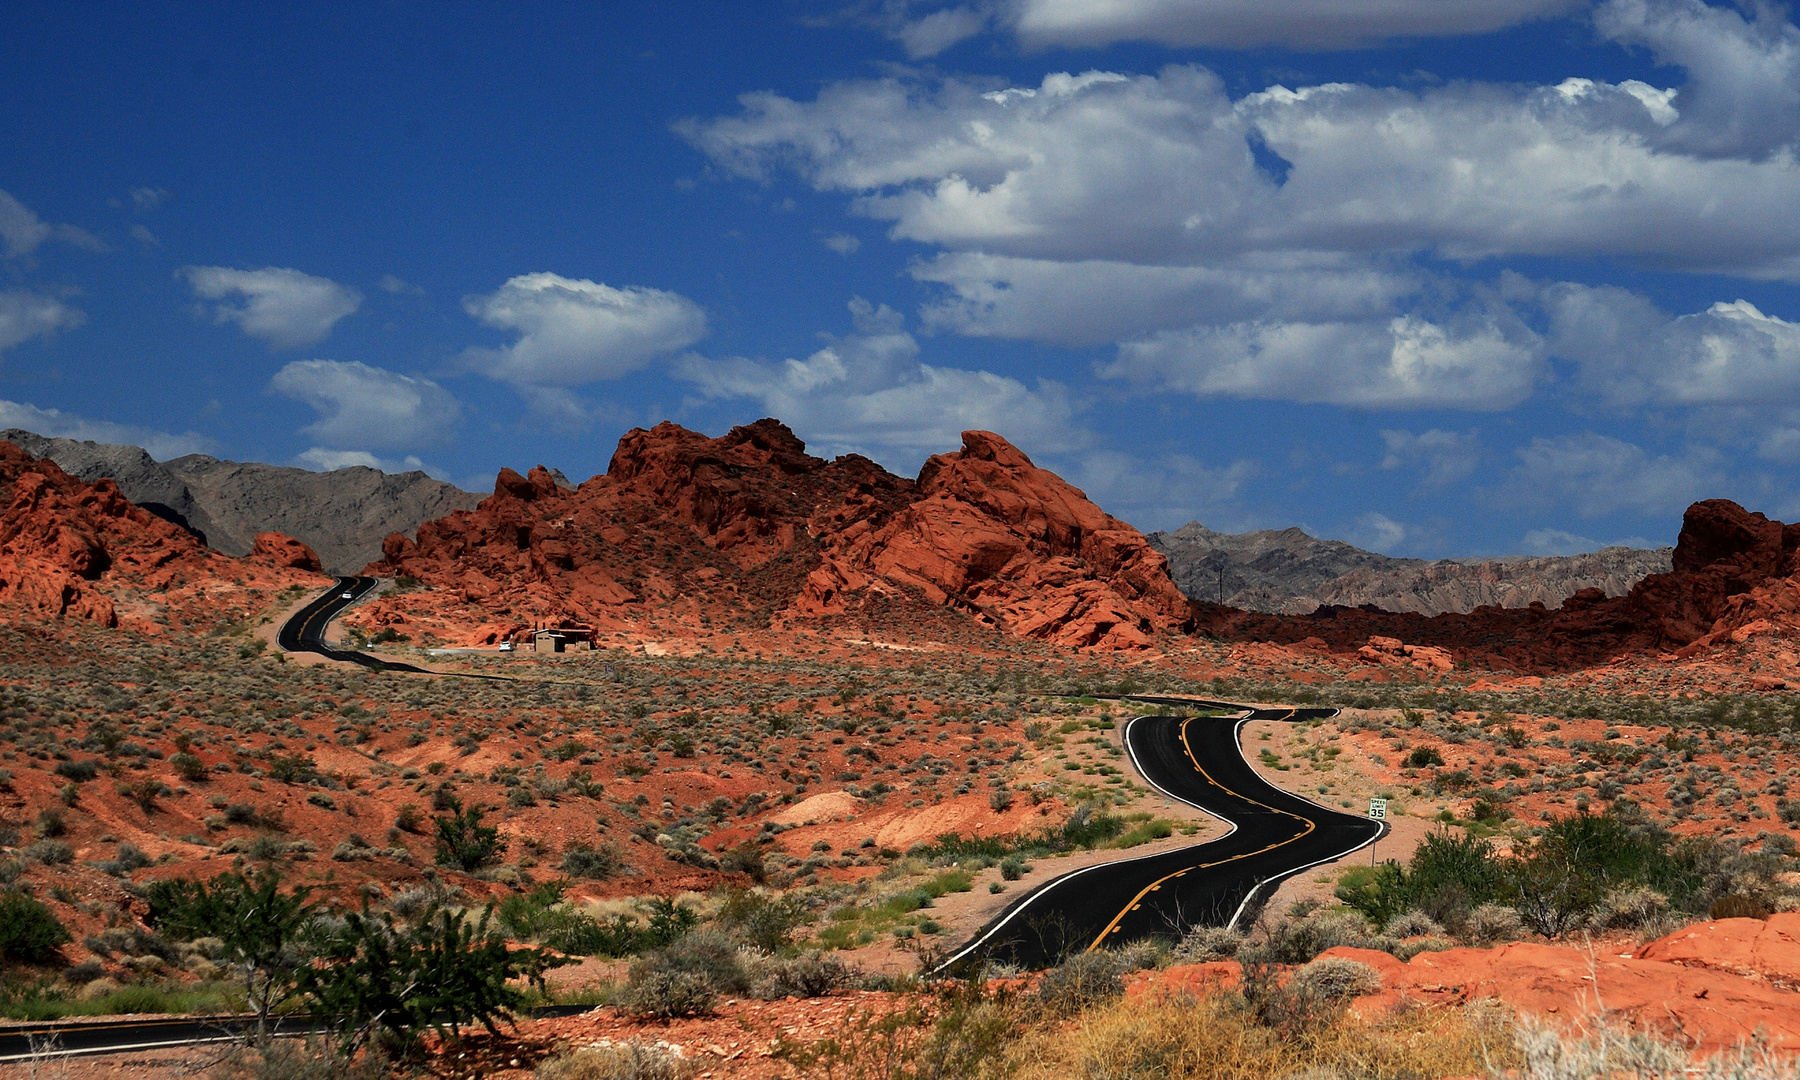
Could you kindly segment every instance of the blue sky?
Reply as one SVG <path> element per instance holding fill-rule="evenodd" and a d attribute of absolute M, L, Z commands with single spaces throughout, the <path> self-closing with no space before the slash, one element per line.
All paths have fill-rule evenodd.
<path fill-rule="evenodd" d="M 621 432 L 668 418 L 712 434 L 768 414 L 787 420 L 817 453 L 860 452 L 907 474 L 970 426 L 999 431 L 1138 527 L 1302 527 L 1398 555 L 1437 556 L 1585 550 L 1606 542 L 1671 543 L 1688 501 L 1727 496 L 1777 517 L 1800 518 L 1800 33 L 1783 10 L 1682 0 L 1105 0 L 567 4 L 15 5 L 0 57 L 0 426 L 312 467 L 415 464 L 477 490 L 503 465 L 553 464 L 577 479 L 602 471 Z"/>

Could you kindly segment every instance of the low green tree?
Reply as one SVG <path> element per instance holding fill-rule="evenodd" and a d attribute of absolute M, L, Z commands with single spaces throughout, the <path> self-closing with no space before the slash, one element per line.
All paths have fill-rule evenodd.
<path fill-rule="evenodd" d="M 257 1018 L 257 1035 L 265 1036 L 273 1011 L 300 990 L 300 977 L 309 960 L 308 935 L 321 909 L 310 900 L 311 886 L 281 892 L 279 875 L 271 871 L 250 878 L 227 872 L 206 883 L 185 879 L 168 879 L 151 883 L 148 890 L 152 922 L 167 935 L 185 940 L 214 936 L 223 942 L 225 959 L 240 974 L 249 1005 Z"/>

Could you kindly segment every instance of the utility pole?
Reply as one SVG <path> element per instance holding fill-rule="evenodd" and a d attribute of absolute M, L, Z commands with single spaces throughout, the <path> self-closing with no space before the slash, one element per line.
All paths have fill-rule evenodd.
<path fill-rule="evenodd" d="M 1216 602 L 1222 607 L 1222 593 L 1223 565 L 1218 566 L 1218 575 L 1216 595 Z"/>

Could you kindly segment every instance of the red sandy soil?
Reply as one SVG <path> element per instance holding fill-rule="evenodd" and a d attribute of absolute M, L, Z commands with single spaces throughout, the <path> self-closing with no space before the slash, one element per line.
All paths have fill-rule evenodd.
<path fill-rule="evenodd" d="M 352 615 L 352 622 L 449 640 L 492 640 L 533 623 L 585 620 L 611 648 L 575 657 L 517 657 L 504 669 L 546 689 L 432 699 L 447 683 L 287 665 L 247 646 L 324 583 L 305 545 L 266 533 L 249 559 L 225 558 L 124 500 L 107 480 L 87 486 L 0 443 L 0 655 L 16 674 L 0 681 L 0 711 L 13 726 L 0 820 L 26 834 L 60 801 L 59 759 L 96 758 L 107 768 L 65 813 L 72 863 L 30 866 L 23 877 L 74 931 L 67 959 L 85 958 L 84 936 L 145 913 L 117 879 L 91 866 L 128 840 L 162 863 L 132 875 L 209 874 L 243 863 L 220 846 L 268 832 L 317 846 L 286 869 L 347 899 L 368 881 L 394 892 L 425 881 L 429 842 L 388 828 L 408 801 L 427 812 L 437 783 L 492 808 L 519 871 L 544 875 L 572 841 L 617 841 L 628 873 L 575 891 L 593 900 L 707 890 L 743 877 L 670 859 L 654 835 L 721 798 L 741 809 L 718 815 L 698 843 L 715 856 L 757 835 L 764 820 L 797 823 L 762 848 L 804 859 L 824 844 L 817 881 L 857 883 L 881 871 L 881 854 L 947 833 L 1010 834 L 1058 823 L 1076 800 L 1119 790 L 1129 807 L 1169 815 L 1088 726 L 1056 736 L 1066 714 L 997 705 L 1018 672 L 1113 682 L 1128 675 L 1461 687 L 1493 695 L 1485 711 L 1348 712 L 1332 725 L 1250 729 L 1246 747 L 1272 780 L 1333 806 L 1389 793 L 1404 816 L 1384 857 L 1401 857 L 1439 806 L 1465 816 L 1486 795 L 1525 823 L 1623 795 L 1682 834 L 1793 833 L 1776 811 L 1800 756 L 1778 741 L 1730 733 L 1693 740 L 1666 727 L 1550 718 L 1511 705 L 1523 695 L 1577 692 L 1662 698 L 1726 689 L 1777 693 L 1800 680 L 1799 530 L 1715 501 L 1689 509 L 1672 571 L 1615 600 L 1578 595 L 1560 609 L 1430 618 L 1338 611 L 1291 619 L 1172 605 L 1166 570 L 1137 535 L 999 439 L 976 431 L 911 482 L 857 459 L 812 459 L 781 425 L 765 422 L 714 440 L 668 425 L 626 437 L 609 473 L 566 493 L 543 472 L 505 474 L 481 509 L 425 526 L 417 544 L 392 543 L 381 572 L 417 578 Z M 1561 1016 L 1583 1007 L 1583 986 L 1640 1024 L 1674 1017 L 1714 1044 L 1762 1024 L 1774 1039 L 1794 1040 L 1792 914 L 1761 923 L 1727 919 L 1641 949 L 1584 955 L 1563 945 L 1518 945 L 1381 962 L 1392 996 L 1448 1001 L 1490 993 Z M 808 1038 L 881 997 L 727 1006 L 718 1018 L 652 1029 L 603 1013 L 529 1030 L 550 1040 L 642 1035 L 693 1042 L 722 1075 L 778 1075 L 759 1051 L 784 1027 Z M 605 793 L 506 807 L 508 769 L 557 781 L 587 771 Z M 957 934 L 1015 894 L 985 892 L 992 870 L 934 911 Z M 127 758 L 76 745 L 109 723 L 146 751 Z M 208 775 L 185 784 L 173 769 L 177 735 L 189 735 Z M 320 780 L 285 784 L 266 774 L 280 756 L 307 756 Z M 966 680 L 935 699 L 908 697 L 908 683 L 944 671 Z M 510 894 L 511 884 L 443 873 L 474 900 Z M 147 778 L 170 789 L 148 812 L 118 789 Z M 231 803 L 253 806 L 266 825 L 208 822 Z M 373 854 L 331 862 L 332 848 L 357 832 Z M 655 748 L 685 729 L 694 732 L 691 758 Z M 993 778 L 1020 795 L 1004 812 L 988 803 Z M 1310 872 L 1276 899 L 1329 889 Z M 910 962 L 888 944 L 867 954 L 876 967 Z M 593 687 L 595 698 L 553 697 L 549 687 Z M 1421 747 L 1437 751 L 1443 765 L 1404 764 Z M 1066 865 L 1043 859 L 1023 889 Z M 782 719 L 807 719 L 808 735 L 777 730 Z M 1190 611 L 1213 636 L 1178 631 Z"/>

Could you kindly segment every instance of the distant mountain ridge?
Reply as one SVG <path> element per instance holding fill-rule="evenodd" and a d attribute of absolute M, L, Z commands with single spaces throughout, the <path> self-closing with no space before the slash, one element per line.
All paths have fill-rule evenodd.
<path fill-rule="evenodd" d="M 1482 605 L 1522 609 L 1537 601 L 1553 609 L 1581 589 L 1598 588 L 1607 596 L 1621 596 L 1646 575 L 1670 571 L 1673 548 L 1648 550 L 1614 546 L 1580 555 L 1429 560 L 1392 558 L 1339 541 L 1317 539 L 1296 528 L 1228 534 L 1191 522 L 1177 530 L 1150 532 L 1146 540 L 1167 558 L 1176 584 L 1189 598 L 1254 611 L 1281 614 L 1308 614 L 1324 604 L 1352 607 L 1367 605 L 1386 611 L 1429 615 L 1469 612 Z"/>
<path fill-rule="evenodd" d="M 382 556 L 382 540 L 391 533 L 414 534 L 420 524 L 478 504 L 482 497 L 416 471 L 391 473 L 360 466 L 319 473 L 297 468 L 225 461 L 198 453 L 158 463 L 141 447 L 41 436 L 22 429 L 8 429 L 0 437 L 35 457 L 49 458 L 75 478 L 90 483 L 102 477 L 111 478 L 129 501 L 193 533 L 213 549 L 236 557 L 249 554 L 258 532 L 280 531 L 313 547 L 327 573 L 353 574 Z"/>

